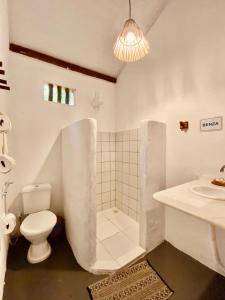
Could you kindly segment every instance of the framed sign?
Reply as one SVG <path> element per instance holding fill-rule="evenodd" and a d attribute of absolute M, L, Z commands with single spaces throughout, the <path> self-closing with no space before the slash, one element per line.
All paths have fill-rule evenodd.
<path fill-rule="evenodd" d="M 223 118 L 221 115 L 220 117 L 216 117 L 205 119 L 200 120 L 200 130 L 203 131 L 209 131 L 222 130 L 223 126 Z"/>

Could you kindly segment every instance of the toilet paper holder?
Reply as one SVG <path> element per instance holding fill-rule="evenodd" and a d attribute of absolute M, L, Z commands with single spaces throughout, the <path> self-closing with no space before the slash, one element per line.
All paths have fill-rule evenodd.
<path fill-rule="evenodd" d="M 8 116 L 3 114 L 3 113 L 0 112 L 0 133 L 8 133 L 10 130 L 11 132 L 12 126 L 11 122 Z"/>
<path fill-rule="evenodd" d="M 0 173 L 6 174 L 7 173 L 11 171 L 15 164 L 15 160 L 8 154 L 7 134 L 11 129 L 12 127 L 10 119 L 7 116 L 0 112 L 0 133 L 2 137 L 2 143 L 0 157 Z"/>

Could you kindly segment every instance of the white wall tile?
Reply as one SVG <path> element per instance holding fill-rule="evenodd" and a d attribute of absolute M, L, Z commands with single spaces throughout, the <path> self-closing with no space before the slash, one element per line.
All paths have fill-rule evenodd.
<path fill-rule="evenodd" d="M 102 179 L 101 177 L 101 173 L 97 173 L 96 179 L 97 183 L 101 183 Z"/>
<path fill-rule="evenodd" d="M 129 199 L 129 208 L 130 208 L 135 211 L 137 211 L 137 200 L 130 198 Z"/>
<path fill-rule="evenodd" d="M 124 173 L 123 174 L 123 181 L 122 179 L 123 183 L 129 184 L 129 175 Z"/>
<path fill-rule="evenodd" d="M 130 130 L 130 140 L 133 141 L 138 140 L 138 129 L 132 129 L 134 130 Z"/>
<path fill-rule="evenodd" d="M 116 190 L 116 182 L 115 181 L 111 181 L 111 191 Z"/>
<path fill-rule="evenodd" d="M 138 174 L 138 165 L 136 164 L 131 164 L 130 162 L 130 174 L 133 175 L 137 176 Z"/>
<path fill-rule="evenodd" d="M 116 198 L 116 194 L 115 190 L 113 191 L 111 191 L 111 201 L 114 201 Z"/>
<path fill-rule="evenodd" d="M 102 172 L 109 172 L 110 170 L 110 166 L 111 166 L 110 162 L 103 162 L 102 165 Z"/>
<path fill-rule="evenodd" d="M 110 190 L 110 182 L 103 182 L 102 185 L 102 193 L 109 192 Z"/>
<path fill-rule="evenodd" d="M 116 171 L 116 181 L 122 182 L 123 180 L 123 173 L 120 171 Z"/>
<path fill-rule="evenodd" d="M 124 164 L 123 162 L 123 173 L 128 174 L 130 173 L 130 164 L 125 162 Z"/>
<path fill-rule="evenodd" d="M 136 176 L 130 175 L 129 178 L 129 185 L 134 187 L 137 188 L 138 188 L 138 177 Z"/>
<path fill-rule="evenodd" d="M 138 164 L 138 153 L 129 152 L 131 153 L 129 153 L 130 155 L 130 163 L 133 163 Z"/>
<path fill-rule="evenodd" d="M 138 190 L 136 188 L 129 186 L 128 194 L 129 196 L 130 197 L 137 200 L 138 198 Z"/>
<path fill-rule="evenodd" d="M 123 142 L 116 142 L 116 151 L 123 151 Z"/>
<path fill-rule="evenodd" d="M 97 142 L 97 152 L 101 152 L 101 142 Z"/>
<path fill-rule="evenodd" d="M 101 196 L 101 194 L 97 194 L 96 197 L 96 201 L 97 205 L 101 205 L 102 201 Z"/>
<path fill-rule="evenodd" d="M 133 152 L 138 152 L 138 142 L 136 141 L 131 141 L 130 144 L 130 151 Z"/>
<path fill-rule="evenodd" d="M 130 152 L 123 152 L 123 162 L 127 162 L 127 164 L 130 160 L 130 154 L 129 156 Z"/>
<path fill-rule="evenodd" d="M 123 139 L 123 132 L 117 132 L 116 135 L 116 141 L 122 141 Z"/>
<path fill-rule="evenodd" d="M 99 152 L 97 154 L 97 163 L 100 163 L 102 160 L 102 154 L 103 153 Z"/>
<path fill-rule="evenodd" d="M 128 141 L 124 141 L 123 144 L 123 151 L 128 151 L 126 152 L 130 151 L 130 142 Z"/>
<path fill-rule="evenodd" d="M 110 161 L 115 161 L 116 160 L 115 153 L 116 152 L 110 152 Z"/>
<path fill-rule="evenodd" d="M 100 173 L 102 170 L 102 164 L 101 163 L 97 163 L 97 173 Z"/>
<path fill-rule="evenodd" d="M 123 160 L 123 152 L 121 151 L 116 151 L 116 162 L 122 162 Z"/>
<path fill-rule="evenodd" d="M 110 142 L 110 151 L 111 151 L 115 152 L 116 150 L 116 143 L 111 141 Z"/>
<path fill-rule="evenodd" d="M 99 184 L 96 184 L 96 194 L 100 194 L 101 192 L 101 183 L 97 183 Z"/>
<path fill-rule="evenodd" d="M 122 131 L 117 133 L 99 132 L 97 136 L 97 173 L 96 202 L 98 210 L 116 206 L 122 210 L 128 215 L 131 214 L 133 219 L 137 219 L 139 208 L 138 202 L 139 198 L 138 189 L 138 156 L 138 132 L 137 128 L 132 130 Z"/>
<path fill-rule="evenodd" d="M 117 181 L 116 182 L 116 191 L 117 191 L 121 193 L 123 192 L 123 186 L 121 182 Z"/>
<path fill-rule="evenodd" d="M 116 179 L 116 173 L 115 172 L 111 172 L 111 181 L 115 181 Z"/>
<path fill-rule="evenodd" d="M 102 201 L 102 203 L 110 202 L 111 201 L 111 197 L 110 192 L 106 192 L 105 194 L 103 191 L 101 199 Z"/>
<path fill-rule="evenodd" d="M 123 140 L 125 141 L 129 141 L 130 137 L 130 131 L 128 130 L 126 131 L 124 131 L 123 134 Z"/>
<path fill-rule="evenodd" d="M 102 173 L 102 177 L 101 175 L 102 179 L 102 182 L 110 182 L 111 179 L 110 172 L 106 172 Z"/>
<path fill-rule="evenodd" d="M 97 132 L 97 141 L 101 141 L 101 132 Z"/>
<path fill-rule="evenodd" d="M 101 145 L 102 152 L 109 151 L 110 151 L 110 142 L 102 142 L 102 147 Z"/>
<path fill-rule="evenodd" d="M 110 141 L 114 141 L 115 143 L 116 138 L 116 134 L 114 133 L 110 133 Z"/>
<path fill-rule="evenodd" d="M 101 155 L 102 162 L 110 162 L 110 152 L 102 152 L 102 157 Z"/>
<path fill-rule="evenodd" d="M 123 183 L 123 190 L 122 190 L 124 195 L 128 196 L 128 190 L 129 186 L 127 184 Z"/>
<path fill-rule="evenodd" d="M 109 141 L 109 133 L 107 132 L 102 132 L 101 135 L 101 140 L 104 141 Z"/>
<path fill-rule="evenodd" d="M 116 171 L 118 171 L 122 172 L 123 166 L 122 162 L 116 162 Z"/>

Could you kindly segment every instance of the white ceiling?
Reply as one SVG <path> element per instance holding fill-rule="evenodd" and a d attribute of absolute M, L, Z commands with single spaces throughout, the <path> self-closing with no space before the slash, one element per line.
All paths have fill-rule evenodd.
<path fill-rule="evenodd" d="M 68 61 L 109 75 L 117 77 L 123 67 L 123 63 L 117 60 L 113 55 L 112 47 L 118 33 L 121 29 L 125 20 L 128 16 L 128 0 L 28 0 L 9 0 L 10 42 L 36 50 Z M 137 22 L 146 33 L 157 18 L 168 0 L 132 0 L 132 16 Z"/>

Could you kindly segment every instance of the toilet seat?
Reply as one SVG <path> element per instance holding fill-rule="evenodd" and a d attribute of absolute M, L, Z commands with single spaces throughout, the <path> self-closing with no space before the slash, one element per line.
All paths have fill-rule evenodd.
<path fill-rule="evenodd" d="M 20 227 L 20 230 L 22 234 L 27 235 L 37 235 L 52 229 L 55 225 L 57 220 L 56 215 L 50 211 L 46 210 L 35 213 L 33 213 L 27 216 L 22 223 Z"/>

